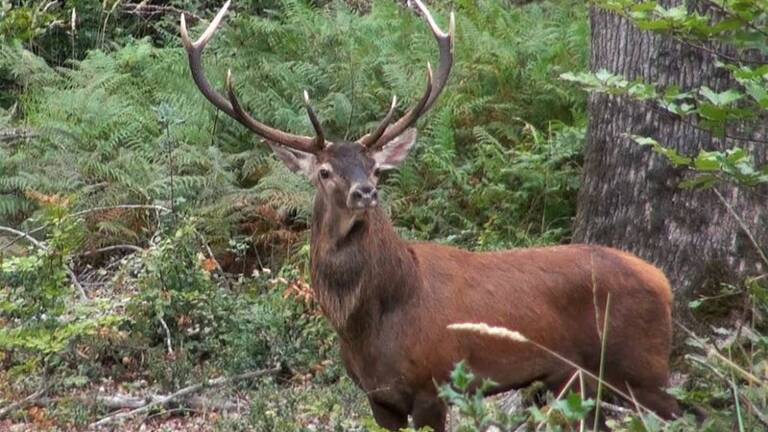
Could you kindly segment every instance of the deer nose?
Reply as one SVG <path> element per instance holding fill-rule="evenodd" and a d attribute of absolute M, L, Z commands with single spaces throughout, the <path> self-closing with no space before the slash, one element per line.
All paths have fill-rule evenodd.
<path fill-rule="evenodd" d="M 351 189 L 349 194 L 347 203 L 349 208 L 356 209 L 371 208 L 377 205 L 378 194 L 376 188 L 369 184 L 356 184 Z"/>

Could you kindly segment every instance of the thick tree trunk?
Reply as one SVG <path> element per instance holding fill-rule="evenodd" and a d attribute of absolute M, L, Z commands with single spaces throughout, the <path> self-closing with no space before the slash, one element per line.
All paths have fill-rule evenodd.
<path fill-rule="evenodd" d="M 684 191 L 677 185 L 687 174 L 675 168 L 647 147 L 641 147 L 623 135 L 628 133 L 651 137 L 683 154 L 694 155 L 701 150 L 725 149 L 737 146 L 749 149 L 760 166 L 766 162 L 766 128 L 764 124 L 751 131 L 729 131 L 729 135 L 748 136 L 752 141 L 714 138 L 709 134 L 646 103 L 632 101 L 625 98 L 594 94 L 589 99 L 589 124 L 584 165 L 584 181 L 579 195 L 574 237 L 575 241 L 607 245 L 630 251 L 655 264 L 666 272 L 676 293 L 677 315 L 685 321 L 690 321 L 685 304 L 699 293 L 707 292 L 724 282 L 738 285 L 747 277 L 768 272 L 745 232 L 712 190 Z M 632 80 L 636 79 L 666 87 L 675 85 L 685 90 L 706 85 L 720 92 L 732 85 L 726 73 L 716 67 L 714 55 L 667 38 L 640 31 L 627 21 L 613 14 L 593 8 L 591 12 L 592 40 L 591 67 L 593 71 L 604 69 Z M 724 186 L 716 188 L 742 219 L 764 251 L 768 246 L 768 189 Z"/>

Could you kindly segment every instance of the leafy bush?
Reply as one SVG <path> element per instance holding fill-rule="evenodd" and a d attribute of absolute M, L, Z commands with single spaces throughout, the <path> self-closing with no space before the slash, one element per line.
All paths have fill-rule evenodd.
<path fill-rule="evenodd" d="M 122 2 L 24 2 L 2 10 L 0 55 L 0 226 L 30 234 L 28 238 L 0 237 L 0 277 L 3 365 L 14 373 L 0 372 L 0 395 L 12 401 L 32 392 L 45 380 L 59 400 L 47 411 L 63 424 L 86 425 L 105 408 L 82 404 L 78 397 L 102 387 L 149 393 L 171 391 L 208 377 L 285 364 L 292 373 L 291 383 L 278 376 L 252 392 L 251 417 L 221 418 L 220 429 L 293 430 L 297 424 L 337 430 L 366 429 L 372 423 L 366 406 L 339 365 L 333 333 L 319 314 L 306 281 L 309 252 L 306 240 L 313 190 L 305 180 L 288 172 L 259 140 L 205 102 L 191 80 L 178 36 L 177 13 L 137 20 Z M 580 166 L 584 96 L 557 80 L 558 73 L 583 67 L 586 57 L 586 9 L 580 1 L 541 2 L 521 8 L 485 1 L 457 3 L 456 65 L 446 93 L 423 124 L 419 147 L 404 168 L 387 179 L 384 187 L 396 224 L 407 238 L 429 238 L 480 249 L 564 241 L 568 236 Z M 299 134 L 312 131 L 301 104 L 301 90 L 309 89 L 325 128 L 334 139 L 353 139 L 369 131 L 380 119 L 393 92 L 404 110 L 422 93 L 424 65 L 435 56 L 434 42 L 420 17 L 392 1 L 315 3 L 283 0 L 238 2 L 205 54 L 209 78 L 221 89 L 226 69 L 233 69 L 242 99 L 258 119 Z M 164 2 L 208 19 L 215 13 L 210 2 Z M 434 13 L 443 24 L 449 6 L 437 4 Z M 190 18 L 197 35 L 207 23 Z M 73 7 L 77 13 L 75 32 L 68 25 Z M 25 372 L 38 372 L 35 379 L 21 378 Z M 44 246 L 23 247 L 29 239 Z M 239 274 L 225 273 L 218 264 Z"/>
<path fill-rule="evenodd" d="M 42 135 L 21 146 L 11 147 L 0 164 L 5 179 L 0 186 L 0 218 L 24 219 L 34 208 L 23 191 L 77 195 L 77 205 L 85 208 L 126 203 L 170 203 L 172 194 L 178 209 L 200 215 L 213 242 L 228 236 L 226 227 L 235 222 L 264 219 L 263 203 L 281 208 L 273 222 L 279 226 L 297 212 L 305 222 L 309 209 L 310 186 L 269 162 L 271 155 L 239 126 L 205 104 L 189 78 L 184 54 L 174 37 L 167 47 L 153 47 L 148 40 L 132 41 L 111 54 L 93 50 L 70 69 L 56 71 L 17 44 L 3 47 L 0 66 L 19 87 L 25 125 Z M 577 181 L 581 130 L 583 98 L 554 79 L 559 72 L 584 65 L 586 30 L 583 7 L 530 6 L 523 10 L 487 2 L 459 5 L 456 64 L 449 87 L 422 135 L 416 157 L 394 178 L 388 190 L 398 224 L 407 226 L 413 236 L 439 238 L 485 248 L 532 242 L 554 242 L 567 235 Z M 360 17 L 340 3 L 324 9 L 286 0 L 277 17 L 233 14 L 207 51 L 208 74 L 219 87 L 227 67 L 234 71 L 243 99 L 257 117 L 278 127 L 307 134 L 311 129 L 300 102 L 301 90 L 309 88 L 325 127 L 334 137 L 358 137 L 370 129 L 383 113 L 392 91 L 406 107 L 422 92 L 424 64 L 434 56 L 434 43 L 418 16 L 390 2 L 374 2 L 371 14 Z M 96 221 L 101 245 L 147 237 L 137 220 L 118 218 Z"/>

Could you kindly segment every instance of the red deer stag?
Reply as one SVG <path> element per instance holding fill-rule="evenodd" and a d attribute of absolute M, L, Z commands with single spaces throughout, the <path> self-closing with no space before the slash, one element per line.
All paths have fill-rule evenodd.
<path fill-rule="evenodd" d="M 480 322 L 513 329 L 593 372 L 599 369 L 601 346 L 601 320 L 609 294 L 611 302 L 604 376 L 610 385 L 634 395 L 641 404 L 667 419 L 679 415 L 678 403 L 661 389 L 667 382 L 671 335 L 671 289 L 662 271 L 632 255 L 603 246 L 576 245 L 481 253 L 476 253 L 438 244 L 404 242 L 397 234 L 387 214 L 378 207 L 377 185 L 381 171 L 396 168 L 405 158 L 416 140 L 415 122 L 431 108 L 445 86 L 453 61 L 454 18 L 452 14 L 448 33 L 442 31 L 420 0 L 414 0 L 438 42 L 440 58 L 435 76 L 427 64 L 426 91 L 417 104 L 395 122 L 396 99 L 378 128 L 354 142 L 327 141 L 305 91 L 305 107 L 316 134 L 312 137 L 286 133 L 259 122 L 245 111 L 237 99 L 231 75 L 227 75 L 227 97 L 217 92 L 205 77 L 201 60 L 202 51 L 216 31 L 229 6 L 227 2 L 198 41 L 192 42 L 181 16 L 181 33 L 193 79 L 205 97 L 215 106 L 269 142 L 275 154 L 292 170 L 306 175 L 316 188 L 311 233 L 311 283 L 325 315 L 338 333 L 343 361 L 351 378 L 366 393 L 377 423 L 393 431 L 407 426 L 409 414 L 416 427 L 431 426 L 436 432 L 445 430 L 446 405 L 438 398 L 435 383 L 446 382 L 454 365 L 464 358 L 477 376 L 498 382 L 497 392 L 519 388 L 538 380 L 554 391 L 566 383 L 574 368 L 533 345 L 447 329 L 452 322 Z"/>

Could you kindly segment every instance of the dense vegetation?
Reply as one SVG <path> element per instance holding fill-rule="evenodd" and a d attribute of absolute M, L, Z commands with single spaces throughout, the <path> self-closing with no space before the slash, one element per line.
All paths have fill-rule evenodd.
<path fill-rule="evenodd" d="M 333 333 L 318 312 L 309 288 L 307 226 L 313 189 L 274 160 L 267 147 L 236 123 L 218 113 L 202 98 L 190 78 L 178 35 L 178 9 L 188 10 L 197 35 L 219 4 L 172 1 L 155 10 L 115 1 L 95 2 L 74 0 L 54 3 L 31 1 L 4 3 L 0 23 L 0 357 L 1 428 L 16 422 L 41 428 L 81 428 L 111 414 L 108 402 L 97 397 L 118 394 L 165 394 L 213 378 L 269 368 L 270 374 L 253 381 L 238 381 L 208 393 L 207 405 L 183 404 L 166 406 L 170 414 L 202 411 L 191 419 L 218 430 L 375 429 L 367 404 L 340 367 Z M 456 66 L 443 98 L 421 124 L 417 149 L 405 166 L 385 179 L 386 204 L 404 237 L 450 243 L 477 250 L 567 242 L 580 176 L 580 152 L 584 136 L 586 95 L 558 77 L 586 69 L 589 30 L 584 2 L 562 0 L 517 6 L 495 1 L 457 1 L 452 6 L 457 12 Z M 408 107 L 422 92 L 424 63 L 435 59 L 434 43 L 420 18 L 397 2 L 250 1 L 238 1 L 206 53 L 208 75 L 220 89 L 227 69 L 234 71 L 242 99 L 259 120 L 301 134 L 312 130 L 301 105 L 301 92 L 308 88 L 326 131 L 339 138 L 361 136 L 380 120 L 393 93 Z M 693 339 L 708 356 L 692 354 L 681 367 L 689 376 L 673 389 L 683 400 L 712 409 L 711 431 L 738 420 L 742 428 L 757 426 L 765 409 L 765 338 L 758 331 L 768 300 L 757 282 L 737 290 L 752 321 L 743 333 L 719 328 L 719 346 L 739 359 L 737 370 L 705 340 Z M 471 372 L 459 368 L 443 395 L 458 406 L 467 430 L 530 420 L 557 431 L 564 419 L 581 419 L 592 402 L 575 396 L 551 403 L 552 410 L 505 413 L 462 390 Z M 657 430 L 664 425 L 630 410 L 613 422 L 616 430 Z M 169 417 L 152 410 L 128 421 L 164 422 Z M 433 8 L 442 21 L 450 6 L 439 1 Z M 689 417 L 668 429 L 695 427 Z"/>

